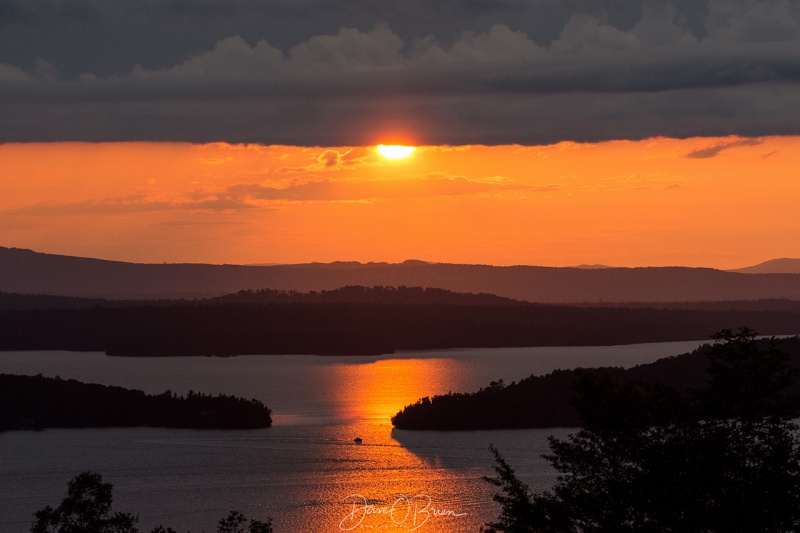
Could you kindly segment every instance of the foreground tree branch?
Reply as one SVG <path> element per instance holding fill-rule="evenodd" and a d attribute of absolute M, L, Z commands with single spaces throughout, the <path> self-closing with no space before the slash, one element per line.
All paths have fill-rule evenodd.
<path fill-rule="evenodd" d="M 550 491 L 532 495 L 494 448 L 497 475 L 488 480 L 501 490 L 495 498 L 502 506 L 499 520 L 485 525 L 485 533 L 672 531 L 690 532 L 729 531 L 796 531 L 800 525 L 800 439 L 793 418 L 798 398 L 786 392 L 798 378 L 773 338 L 765 345 L 756 341 L 756 333 L 744 327 L 737 331 L 725 330 L 718 334 L 709 356 L 708 385 L 683 395 L 664 387 L 633 383 L 622 384 L 589 376 L 576 384 L 576 404 L 582 419 L 582 429 L 565 439 L 550 438 L 551 454 L 545 456 L 560 473 L 557 483 Z"/>

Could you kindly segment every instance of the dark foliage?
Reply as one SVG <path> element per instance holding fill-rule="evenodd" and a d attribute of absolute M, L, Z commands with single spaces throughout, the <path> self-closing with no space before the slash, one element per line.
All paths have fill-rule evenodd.
<path fill-rule="evenodd" d="M 272 522 L 269 518 L 266 523 L 256 520 L 252 520 L 248 521 L 244 515 L 236 511 L 231 511 L 227 517 L 222 519 L 218 522 L 217 533 L 272 533 Z"/>
<path fill-rule="evenodd" d="M 498 488 L 499 492 L 493 496 L 493 500 L 501 505 L 501 513 L 496 523 L 487 524 L 488 532 L 508 532 L 519 533 L 534 532 L 533 525 L 538 521 L 535 516 L 536 510 L 531 503 L 532 496 L 528 487 L 516 477 L 513 470 L 494 446 L 490 446 L 490 451 L 494 455 L 496 463 L 495 467 L 496 477 L 484 476 L 484 480 Z"/>
<path fill-rule="evenodd" d="M 398 350 L 474 347 L 592 345 L 604 345 L 696 339 L 727 324 L 746 321 L 770 334 L 795 333 L 800 322 L 800 312 L 697 311 L 609 308 L 587 308 L 530 304 L 520 305 L 475 305 L 400 303 L 204 303 L 183 303 L 113 308 L 10 310 L 0 312 L 0 350 L 45 350 L 104 351 L 110 355 L 157 356 L 302 353 L 327 355 L 391 353 Z M 384 294 L 418 294 L 417 289 L 408 291 L 381 289 Z M 354 295 L 368 297 L 371 290 L 353 288 Z"/>
<path fill-rule="evenodd" d="M 578 384 L 578 406 L 584 423 L 581 430 L 565 439 L 550 438 L 551 454 L 546 457 L 561 474 L 554 489 L 532 496 L 494 449 L 497 476 L 489 480 L 502 491 L 497 498 L 503 507 L 499 520 L 486 525 L 486 533 L 505 533 L 525 531 L 552 532 L 717 532 L 797 531 L 800 526 L 800 439 L 797 426 L 790 420 L 796 411 L 796 397 L 789 386 L 796 383 L 796 370 L 787 364 L 787 355 L 778 350 L 775 342 L 757 343 L 753 331 L 742 328 L 739 332 L 723 331 L 708 355 L 708 384 L 683 395 L 666 388 L 589 378 Z M 516 524 L 524 516 L 524 528 Z"/>
<path fill-rule="evenodd" d="M 188 428 L 258 428 L 271 426 L 271 411 L 258 400 L 248 400 L 226 395 L 215 396 L 191 392 L 184 397 L 167 391 L 159 395 L 148 395 L 141 391 L 41 376 L 23 376 L 0 374 L 0 430 L 37 429 L 52 427 L 115 427 L 142 426 Z"/>
<path fill-rule="evenodd" d="M 31 533 L 139 533 L 137 526 L 138 516 L 128 513 L 112 512 L 112 484 L 103 482 L 100 474 L 86 471 L 78 475 L 68 483 L 68 493 L 57 509 L 48 506 L 34 513 L 35 520 L 31 528 Z M 231 511 L 228 516 L 219 520 L 216 533 L 272 533 L 272 521 L 247 520 L 245 516 L 236 511 Z M 151 533 L 177 533 L 174 529 L 160 525 L 152 530 Z"/>
<path fill-rule="evenodd" d="M 48 506 L 34 513 L 35 521 L 31 528 L 31 533 L 138 533 L 135 524 L 139 521 L 136 516 L 128 513 L 112 512 L 112 484 L 102 482 L 101 475 L 91 472 L 83 472 L 68 482 L 68 493 L 59 506 L 54 509 Z"/>
<path fill-rule="evenodd" d="M 442 430 L 574 427 L 599 420 L 624 426 L 641 423 L 654 416 L 671 417 L 683 406 L 681 396 L 703 385 L 711 372 L 724 373 L 717 368 L 723 363 L 708 355 L 713 353 L 711 345 L 704 345 L 691 353 L 662 359 L 628 369 L 609 368 L 558 370 L 543 376 L 532 376 L 506 386 L 501 379 L 474 393 L 452 393 L 422 399 L 404 408 L 392 418 L 393 425 L 401 429 L 427 429 Z M 788 363 L 795 368 L 800 367 L 800 336 L 782 340 L 782 350 L 789 358 Z M 729 401 L 734 397 L 748 398 L 745 403 L 749 404 L 756 400 L 745 388 L 746 383 L 730 383 Z M 635 407 L 641 395 L 648 397 L 647 412 L 628 410 L 621 419 L 618 404 Z M 770 340 L 753 341 L 745 347 L 756 355 L 771 347 Z M 769 374 L 773 369 L 761 362 L 752 364 L 753 379 Z M 591 411 L 582 402 L 581 397 L 575 398 L 575 383 L 593 403 Z M 798 406 L 781 401 L 781 405 L 800 416 Z M 602 394 L 612 383 L 618 384 L 614 394 Z M 791 392 L 800 393 L 800 386 L 795 385 Z M 784 385 L 782 381 L 771 386 Z M 758 384 L 761 389 L 768 384 Z"/>

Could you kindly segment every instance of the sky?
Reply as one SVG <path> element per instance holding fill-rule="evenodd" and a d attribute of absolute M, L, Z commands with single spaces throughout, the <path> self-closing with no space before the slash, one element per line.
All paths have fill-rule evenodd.
<path fill-rule="evenodd" d="M 564 266 L 591 263 L 627 266 L 685 265 L 736 268 L 777 257 L 800 257 L 797 172 L 800 143 L 800 1 L 684 0 L 633 1 L 561 0 L 272 0 L 0 0 L 0 244 L 49 252 L 145 262 L 286 263 L 345 260 L 398 262 L 409 258 L 446 262 Z M 375 152 L 379 142 L 418 146 L 410 158 L 391 162 Z"/>

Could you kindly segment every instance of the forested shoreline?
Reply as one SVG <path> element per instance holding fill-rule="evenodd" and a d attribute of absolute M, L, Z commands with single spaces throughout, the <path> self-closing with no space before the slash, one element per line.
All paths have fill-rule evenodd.
<path fill-rule="evenodd" d="M 522 305 L 530 303 L 485 293 L 464 293 L 429 287 L 385 286 L 374 286 L 348 285 L 332 290 L 308 291 L 264 289 L 256 290 L 243 290 L 233 293 L 205 298 L 151 299 L 115 299 L 0 292 L 0 310 L 90 309 L 95 308 L 160 307 L 182 305 L 254 304 L 258 305 L 300 303 L 311 304 L 334 303 L 411 304 L 441 304 L 495 306 Z M 800 311 L 800 302 L 796 302 L 797 307 L 789 310 Z"/>
<path fill-rule="evenodd" d="M 533 304 L 500 306 L 490 305 L 359 303 L 337 302 L 333 303 L 287 303 L 253 304 L 239 303 L 204 305 L 184 304 L 112 308 L 8 310 L 0 312 L 0 350 L 50 350 L 101 351 L 110 355 L 133 356 L 218 356 L 257 354 L 377 355 L 403 350 L 503 347 L 609 345 L 701 339 L 730 324 L 747 324 L 767 335 L 796 334 L 800 328 L 800 313 L 783 311 L 709 310 L 594 308 Z"/>
<path fill-rule="evenodd" d="M 393 425 L 399 429 L 432 430 L 458 430 L 577 427 L 582 423 L 574 402 L 574 388 L 578 382 L 590 380 L 602 380 L 623 385 L 642 384 L 646 387 L 663 386 L 680 394 L 703 387 L 707 379 L 709 345 L 704 345 L 690 353 L 660 359 L 654 362 L 625 369 L 617 367 L 586 368 L 570 370 L 557 370 L 542 376 L 530 376 L 512 384 L 506 384 L 501 380 L 492 382 L 486 387 L 474 392 L 454 393 L 423 398 L 411 405 L 405 407 L 392 418 Z M 800 336 L 779 340 L 777 346 L 789 356 L 789 365 L 800 370 Z M 796 385 L 791 392 L 800 395 L 800 386 Z"/>
<path fill-rule="evenodd" d="M 225 395 L 214 396 L 191 391 L 184 397 L 168 391 L 158 395 L 149 395 L 139 390 L 47 377 L 0 374 L 0 431 L 26 429 L 108 427 L 156 427 L 214 429 L 242 429 L 270 427 L 272 423 L 271 412 L 262 402 Z"/>

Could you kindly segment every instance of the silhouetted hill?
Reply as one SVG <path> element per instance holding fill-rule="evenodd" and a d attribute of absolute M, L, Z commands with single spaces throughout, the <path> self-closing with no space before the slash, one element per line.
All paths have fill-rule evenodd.
<path fill-rule="evenodd" d="M 393 425 L 399 429 L 458 430 L 560 427 L 577 427 L 580 423 L 578 413 L 572 403 L 574 382 L 580 377 L 591 374 L 608 376 L 614 381 L 623 383 L 637 380 L 647 383 L 662 383 L 679 391 L 702 387 L 706 383 L 708 363 L 707 355 L 710 345 L 703 345 L 691 353 L 660 359 L 654 362 L 625 369 L 617 367 L 565 370 L 557 370 L 543 376 L 532 376 L 506 386 L 501 380 L 492 382 L 486 387 L 472 393 L 455 393 L 423 398 L 414 404 L 405 407 L 392 418 Z M 800 337 L 780 340 L 779 348 L 791 356 L 791 366 L 800 369 Z M 800 387 L 796 387 L 792 392 L 800 394 Z"/>
<path fill-rule="evenodd" d="M 522 305 L 526 303 L 489 294 L 456 293 L 442 289 L 414 287 L 373 287 L 347 286 L 335 290 L 305 293 L 294 291 L 264 289 L 260 290 L 246 290 L 222 296 L 202 299 L 117 300 L 46 295 L 36 294 L 32 295 L 0 293 L 0 310 L 75 309 L 141 307 L 141 306 L 158 307 L 182 305 L 253 304 L 288 303 L 342 303 L 409 304 L 432 305 L 436 304 L 489 306 Z"/>
<path fill-rule="evenodd" d="M 800 274 L 800 259 L 788 258 L 780 258 L 767 261 L 754 266 L 730 270 L 731 272 L 735 272 L 753 274 L 778 274 L 783 273 Z"/>
<path fill-rule="evenodd" d="M 29 250 L 0 248 L 0 292 L 76 296 L 96 298 L 128 298 L 207 297 L 265 288 L 306 292 L 336 289 L 347 285 L 382 286 L 432 287 L 467 293 L 487 293 L 520 300 L 554 303 L 607 302 L 658 302 L 744 300 L 780 298 L 800 300 L 800 274 L 747 274 L 703 268 L 668 267 L 583 269 L 524 266 L 499 267 L 483 265 L 433 264 L 417 261 L 398 264 L 374 263 L 344 263 L 262 266 L 179 264 L 137 264 L 36 253 Z"/>
<path fill-rule="evenodd" d="M 257 400 L 250 400 L 224 395 L 213 396 L 191 392 L 185 397 L 167 391 L 159 395 L 147 395 L 142 391 L 54 378 L 0 374 L 0 430 L 35 429 L 62 427 L 123 427 L 140 426 L 186 428 L 269 428 L 272 422 L 270 410 Z"/>

